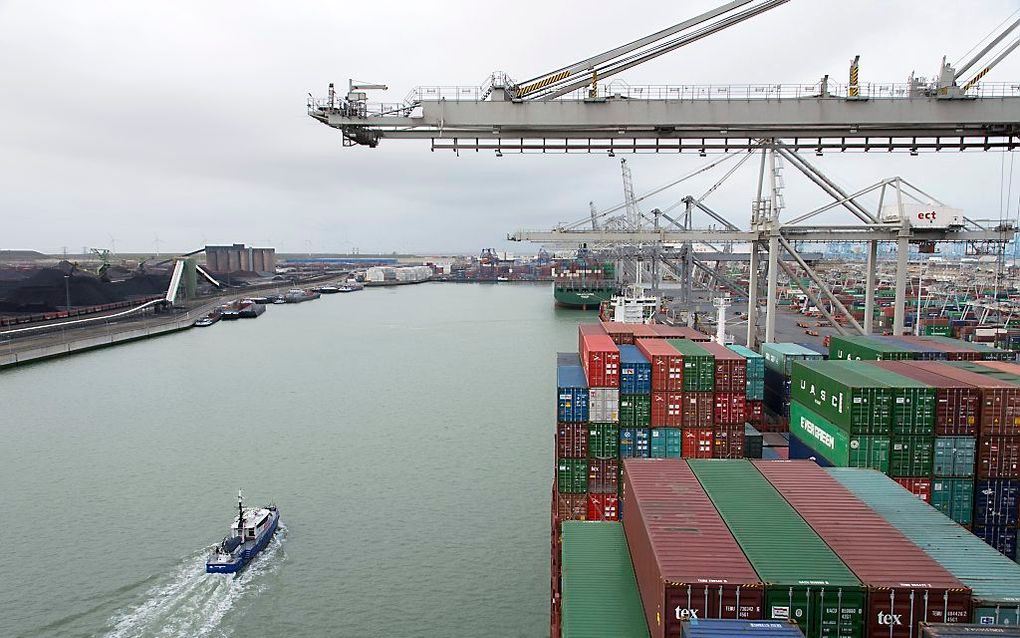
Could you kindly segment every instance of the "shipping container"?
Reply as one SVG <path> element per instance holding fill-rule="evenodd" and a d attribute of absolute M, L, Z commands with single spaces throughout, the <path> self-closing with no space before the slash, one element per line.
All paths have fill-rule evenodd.
<path fill-rule="evenodd" d="M 632 564 L 621 524 L 613 522 L 564 522 L 562 528 L 562 541 L 561 580 L 562 584 L 561 625 L 562 638 L 645 638 L 649 636 Z"/>
<path fill-rule="evenodd" d="M 1016 480 L 1002 479 L 982 480 L 975 481 L 974 504 L 974 516 L 973 523 L 988 526 L 1016 526 L 1018 521 L 1018 505 L 1020 505 L 1020 481 Z"/>
<path fill-rule="evenodd" d="M 620 394 L 618 388 L 589 387 L 589 420 L 592 422 L 619 422 L 619 400 Z"/>
<path fill-rule="evenodd" d="M 638 349 L 650 362 L 651 374 L 651 391 L 683 391 L 683 356 L 664 339 L 638 339 L 635 344 Z"/>
<path fill-rule="evenodd" d="M 980 541 L 963 528 L 912 496 L 888 478 L 876 472 L 841 468 L 833 468 L 826 471 L 963 583 L 972 589 L 974 621 L 1017 624 L 1020 620 L 1020 567 Z"/>
<path fill-rule="evenodd" d="M 689 458 L 708 459 L 713 457 L 714 439 L 714 432 L 712 428 L 683 428 L 681 432 L 682 436 L 682 458 Z"/>
<path fill-rule="evenodd" d="M 684 394 L 680 392 L 652 392 L 650 400 L 650 426 L 655 427 L 679 427 L 683 424 Z"/>
<path fill-rule="evenodd" d="M 892 435 L 920 435 L 933 436 L 937 407 L 937 399 L 935 387 L 876 365 L 879 362 L 869 362 L 855 366 L 854 371 L 886 384 L 891 389 L 893 400 L 892 425 Z"/>
<path fill-rule="evenodd" d="M 978 430 L 981 435 L 989 434 L 1008 435 L 1020 434 L 1020 387 L 998 379 L 959 368 L 949 364 L 933 362 L 912 362 L 911 365 L 977 388 L 981 398 L 979 409 Z"/>
<path fill-rule="evenodd" d="M 588 457 L 593 458 L 619 458 L 620 425 L 612 423 L 588 423 L 587 428 L 587 441 Z"/>
<path fill-rule="evenodd" d="M 808 638 L 863 638 L 865 634 L 865 594 L 860 582 L 818 535 L 814 532 L 750 462 L 741 460 L 690 460 L 688 463 L 766 588 L 764 618 L 796 621 Z"/>
<path fill-rule="evenodd" d="M 652 324 L 652 327 L 661 338 L 670 339 L 683 339 L 695 342 L 710 342 L 712 337 L 693 328 L 682 326 L 670 326 L 662 324 Z"/>
<path fill-rule="evenodd" d="M 684 428 L 711 428 L 714 421 L 715 396 L 712 391 L 706 392 L 683 392 L 682 397 L 682 416 L 681 423 Z"/>
<path fill-rule="evenodd" d="M 651 396 L 646 394 L 620 394 L 620 407 L 619 411 L 620 423 L 621 427 L 650 427 L 651 423 Z"/>
<path fill-rule="evenodd" d="M 975 522 L 972 527 L 974 535 L 996 550 L 1013 560 L 1017 558 L 1017 526 L 991 525 L 983 525 Z"/>
<path fill-rule="evenodd" d="M 582 459 L 560 458 L 557 462 L 556 483 L 558 492 L 562 494 L 582 494 L 587 492 L 588 480 L 588 459 Z"/>
<path fill-rule="evenodd" d="M 764 405 L 763 401 L 756 401 L 748 400 L 747 402 L 748 422 L 757 427 L 764 423 Z"/>
<path fill-rule="evenodd" d="M 732 350 L 723 345 L 713 342 L 706 342 L 698 345 L 714 357 L 714 391 L 718 393 L 723 392 L 741 393 L 746 397 L 748 376 L 747 369 L 747 360 Z"/>
<path fill-rule="evenodd" d="M 579 352 L 589 387 L 614 388 L 619 388 L 620 382 L 620 353 L 618 347 L 609 336 L 605 334 L 600 325 L 580 324 L 579 329 Z M 602 334 L 592 333 L 595 329 Z M 586 332 L 586 328 L 592 329 Z"/>
<path fill-rule="evenodd" d="M 872 364 L 882 368 L 927 384 L 936 390 L 935 435 L 942 436 L 967 435 L 972 436 L 976 434 L 980 415 L 981 397 L 979 390 L 972 385 L 940 375 L 935 372 L 918 367 L 908 362 L 877 362 Z"/>
<path fill-rule="evenodd" d="M 651 365 L 646 357 L 633 345 L 619 345 L 620 355 L 620 392 L 630 394 L 647 394 L 651 392 Z"/>
<path fill-rule="evenodd" d="M 789 404 L 791 397 L 791 379 L 782 373 L 770 367 L 766 367 L 765 371 L 763 391 L 764 403 L 773 413 L 782 417 L 789 417 Z"/>
<path fill-rule="evenodd" d="M 685 461 L 664 459 L 647 461 L 629 460 L 624 462 L 623 505 L 628 512 L 624 527 L 652 636 L 674 638 L 680 635 L 680 625 L 684 620 L 720 618 L 759 620 L 763 617 L 763 589 L 759 578 Z"/>
<path fill-rule="evenodd" d="M 650 429 L 646 428 L 620 428 L 619 458 L 648 458 L 650 455 Z"/>
<path fill-rule="evenodd" d="M 791 399 L 805 406 L 851 434 L 866 435 L 889 435 L 891 431 L 891 421 L 893 409 L 893 398 L 891 390 L 886 384 L 857 372 L 853 368 L 860 365 L 847 362 L 833 361 L 794 362 L 792 381 Z"/>
<path fill-rule="evenodd" d="M 592 521 L 615 521 L 619 520 L 618 497 L 617 493 L 589 493 L 587 503 L 587 520 Z"/>
<path fill-rule="evenodd" d="M 589 428 L 587 423 L 559 423 L 557 426 L 557 456 L 561 458 L 586 458 L 588 455 L 588 434 Z"/>
<path fill-rule="evenodd" d="M 683 391 L 688 392 L 705 392 L 714 390 L 715 376 L 714 356 L 697 343 L 683 339 L 667 339 L 668 343 L 674 347 L 683 357 Z"/>
<path fill-rule="evenodd" d="M 895 478 L 894 480 L 905 489 L 926 503 L 931 503 L 932 480 L 928 478 Z"/>
<path fill-rule="evenodd" d="M 982 434 L 978 439 L 978 447 L 977 476 L 983 479 L 1015 479 L 1020 478 L 1020 436 L 1006 436 L 986 435 Z"/>
<path fill-rule="evenodd" d="M 714 396 L 714 402 L 713 419 L 715 425 L 744 424 L 747 420 L 746 400 L 745 392 L 741 391 L 737 392 L 719 392 L 717 391 Z"/>
<path fill-rule="evenodd" d="M 589 418 L 589 390 L 583 370 L 579 365 L 557 365 L 557 419 L 561 422 L 586 422 Z"/>
<path fill-rule="evenodd" d="M 933 464 L 934 450 L 934 436 L 892 436 L 891 440 L 890 453 L 890 467 L 889 474 L 893 477 L 931 477 Z"/>
<path fill-rule="evenodd" d="M 974 499 L 974 493 L 975 487 L 973 479 L 948 478 L 935 478 L 932 480 L 930 505 L 961 525 L 971 525 L 973 521 Z"/>
<path fill-rule="evenodd" d="M 588 459 L 588 482 L 587 491 L 590 493 L 607 494 L 617 494 L 619 489 L 619 459 Z"/>
<path fill-rule="evenodd" d="M 810 460 L 822 467 L 832 467 L 833 463 L 809 446 L 793 433 L 790 433 L 788 452 L 785 460 Z M 780 448 L 765 448 L 763 451 L 763 460 L 784 460 L 778 455 L 769 454 L 767 451 Z"/>
<path fill-rule="evenodd" d="M 793 343 L 763 343 L 760 347 L 761 353 L 765 360 L 766 367 L 776 370 L 786 377 L 791 377 L 793 363 L 797 361 L 819 361 L 823 360 L 823 355 L 815 351 Z"/>
<path fill-rule="evenodd" d="M 556 511 L 555 515 L 557 521 L 576 520 L 585 520 L 587 512 L 587 495 L 584 493 L 562 493 L 557 490 L 553 493 L 556 501 Z"/>
<path fill-rule="evenodd" d="M 962 341 L 952 339 L 947 342 L 934 341 L 930 336 L 921 337 L 917 336 L 904 335 L 897 337 L 897 339 L 926 348 L 930 348 L 945 353 L 948 360 L 953 361 L 976 360 L 981 358 L 980 354 L 972 349 L 964 346 Z"/>
<path fill-rule="evenodd" d="M 805 458 L 800 456 L 794 457 L 792 439 L 795 435 L 799 442 L 805 445 L 814 453 L 824 458 L 828 465 L 871 468 L 888 474 L 890 470 L 891 440 L 889 436 L 852 435 L 842 428 L 837 426 L 809 408 L 795 401 L 791 406 L 790 430 L 791 438 L 791 458 Z"/>
<path fill-rule="evenodd" d="M 745 458 L 760 459 L 763 453 L 763 438 L 762 433 L 757 430 L 752 424 L 748 423 L 745 426 Z"/>
<path fill-rule="evenodd" d="M 650 431 L 650 458 L 681 458 L 682 454 L 682 437 L 680 428 L 655 428 Z"/>
<path fill-rule="evenodd" d="M 771 621 L 719 620 L 712 619 L 708 620 L 694 620 L 682 623 L 681 638 L 752 638 L 756 637 L 765 638 L 803 638 L 803 634 L 795 623 L 789 622 Z"/>
<path fill-rule="evenodd" d="M 983 637 L 992 638 L 1020 638 L 1020 627 L 1001 625 L 997 626 L 981 625 L 922 624 L 920 638 L 979 638 Z"/>
<path fill-rule="evenodd" d="M 937 344 L 968 349 L 978 353 L 980 360 L 989 360 L 1012 361 L 1016 360 L 1016 354 L 1007 350 L 1003 350 L 982 344 L 972 343 L 942 336 L 927 336 L 919 338 L 937 343 Z"/>
<path fill-rule="evenodd" d="M 868 637 L 910 638 L 916 635 L 918 622 L 968 623 L 971 615 L 970 588 L 954 576 L 817 465 L 803 461 L 779 462 L 754 461 L 753 465 L 782 495 L 789 504 L 868 589 Z"/>
<path fill-rule="evenodd" d="M 745 442 L 744 438 L 745 424 L 741 423 L 733 424 L 715 424 L 713 434 L 714 438 L 713 451 L 713 458 L 730 459 L 740 459 L 745 458 Z"/>
<path fill-rule="evenodd" d="M 829 352 L 829 360 L 909 360 L 914 359 L 913 353 L 900 346 L 880 342 L 864 336 L 842 335 L 832 335 L 830 339 Z"/>
<path fill-rule="evenodd" d="M 882 343 L 896 346 L 912 353 L 911 360 L 947 360 L 948 356 L 946 352 L 937 349 L 929 345 L 924 345 L 916 343 L 912 343 L 901 338 L 890 336 L 880 336 L 872 335 L 868 338 Z"/>
<path fill-rule="evenodd" d="M 746 398 L 749 400 L 760 401 L 764 399 L 764 377 L 765 365 L 763 356 L 743 346 L 737 345 L 729 345 L 728 348 L 737 354 L 745 358 L 746 362 Z"/>
<path fill-rule="evenodd" d="M 967 437 L 936 437 L 934 441 L 934 451 L 933 476 L 951 478 L 974 478 L 977 453 L 977 441 L 975 437 Z"/>

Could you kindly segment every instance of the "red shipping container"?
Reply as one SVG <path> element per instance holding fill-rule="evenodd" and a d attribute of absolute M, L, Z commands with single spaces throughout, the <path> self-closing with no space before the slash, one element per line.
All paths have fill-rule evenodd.
<path fill-rule="evenodd" d="M 558 458 L 587 458 L 588 454 L 588 423 L 558 423 L 557 428 L 556 446 Z"/>
<path fill-rule="evenodd" d="M 678 427 L 682 426 L 683 392 L 651 392 L 651 418 L 650 423 L 652 427 Z"/>
<path fill-rule="evenodd" d="M 712 428 L 684 428 L 682 431 L 682 458 L 712 458 L 714 443 L 714 432 Z"/>
<path fill-rule="evenodd" d="M 636 324 L 627 324 L 615 322 L 609 322 L 603 321 L 601 324 L 606 334 L 608 334 L 616 344 L 621 345 L 634 344 L 634 335 L 633 326 Z"/>
<path fill-rule="evenodd" d="M 610 459 L 589 459 L 588 493 L 607 494 L 605 493 L 617 494 L 619 485 L 619 460 L 615 458 Z"/>
<path fill-rule="evenodd" d="M 714 420 L 715 394 L 710 391 L 705 392 L 683 392 L 683 412 L 682 421 L 683 427 L 700 428 L 711 428 Z"/>
<path fill-rule="evenodd" d="M 672 346 L 663 339 L 637 339 L 635 345 L 644 356 L 649 360 L 651 367 L 651 391 L 681 391 L 683 387 L 683 356 Z"/>
<path fill-rule="evenodd" d="M 714 356 L 715 363 L 714 388 L 716 392 L 735 392 L 746 393 L 747 385 L 747 364 L 746 359 L 724 346 L 714 342 L 706 342 L 699 345 Z"/>
<path fill-rule="evenodd" d="M 894 480 L 906 489 L 926 503 L 931 503 L 931 479 L 927 478 L 895 478 Z"/>
<path fill-rule="evenodd" d="M 633 334 L 635 343 L 637 339 L 646 338 L 660 338 L 653 325 L 645 324 L 629 324 Z"/>
<path fill-rule="evenodd" d="M 977 434 L 980 414 L 981 398 L 979 389 L 964 382 L 951 379 L 926 369 L 920 368 L 906 361 L 876 361 L 870 363 L 893 372 L 935 387 L 937 404 L 936 411 L 935 432 L 936 436 L 973 436 Z"/>
<path fill-rule="evenodd" d="M 1020 387 L 995 378 L 961 369 L 943 363 L 915 361 L 909 364 L 978 388 L 980 393 L 981 401 L 978 422 L 978 434 L 983 435 L 1020 435 Z"/>
<path fill-rule="evenodd" d="M 1020 436 L 1009 436 L 981 435 L 978 440 L 978 449 L 977 476 L 981 479 L 1013 479 L 1020 478 Z"/>
<path fill-rule="evenodd" d="M 713 458 L 739 459 L 744 458 L 745 448 L 745 424 L 742 422 L 738 424 L 716 424 L 713 431 L 714 440 L 713 451 Z"/>
<path fill-rule="evenodd" d="M 556 506 L 555 515 L 557 523 L 567 520 L 586 520 L 587 504 L 586 494 L 565 494 L 554 491 L 554 496 L 556 500 Z M 558 524 L 556 528 L 558 532 Z"/>
<path fill-rule="evenodd" d="M 764 403 L 760 400 L 747 400 L 746 403 L 747 417 L 747 421 L 760 430 L 759 425 L 763 423 L 764 419 Z"/>
<path fill-rule="evenodd" d="M 810 461 L 753 461 L 755 466 L 818 535 L 840 558 L 865 586 L 868 592 L 867 637 L 910 638 L 918 636 L 918 623 L 966 623 L 970 621 L 971 590 L 816 464 Z"/>
<path fill-rule="evenodd" d="M 763 587 L 757 575 L 714 506 L 685 462 L 678 459 L 626 459 L 624 463 L 623 506 L 627 512 L 623 525 L 650 633 L 653 638 L 679 637 L 684 618 L 733 618 L 756 620 L 764 618 Z"/>
<path fill-rule="evenodd" d="M 619 520 L 618 513 L 618 497 L 616 493 L 611 494 L 588 494 L 587 518 L 591 521 L 614 521 Z"/>
<path fill-rule="evenodd" d="M 714 396 L 714 425 L 725 424 L 740 424 L 742 427 L 747 421 L 746 399 L 744 390 L 739 392 L 716 392 Z"/>
<path fill-rule="evenodd" d="M 695 342 L 701 343 L 711 341 L 711 336 L 689 327 L 660 325 L 661 324 L 653 324 L 652 327 L 661 338 L 680 339 L 686 339 Z"/>
<path fill-rule="evenodd" d="M 589 387 L 605 387 L 610 388 L 619 387 L 620 357 L 619 349 L 608 335 L 582 335 L 580 352 L 582 364 L 584 368 Z"/>

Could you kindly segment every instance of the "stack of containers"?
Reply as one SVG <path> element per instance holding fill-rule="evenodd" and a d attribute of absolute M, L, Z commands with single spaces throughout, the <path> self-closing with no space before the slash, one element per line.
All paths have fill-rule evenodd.
<path fill-rule="evenodd" d="M 832 335 L 830 339 L 829 352 L 829 360 L 915 360 L 914 353 L 902 346 L 880 342 L 864 336 Z"/>
<path fill-rule="evenodd" d="M 618 345 L 633 345 L 638 338 L 659 338 L 653 326 L 645 324 L 627 324 L 616 322 L 607 322 L 603 321 L 602 324 L 603 329 L 613 340 Z"/>
<path fill-rule="evenodd" d="M 936 409 L 934 424 L 934 456 L 929 503 L 961 525 L 971 525 L 973 516 L 974 480 L 977 449 L 977 428 L 981 398 L 978 391 L 974 386 L 945 377 L 907 362 L 888 361 L 873 363 L 877 366 L 928 385 L 935 389 Z"/>
<path fill-rule="evenodd" d="M 747 379 L 745 395 L 747 410 L 747 421 L 757 429 L 762 425 L 764 416 L 764 387 L 765 361 L 763 356 L 743 346 L 731 344 L 728 348 L 746 360 L 746 373 Z"/>
<path fill-rule="evenodd" d="M 673 347 L 681 356 L 683 361 L 681 418 L 683 441 L 683 457 L 688 458 L 712 458 L 715 436 L 713 425 L 715 406 L 714 386 L 715 382 L 715 372 L 714 357 L 700 345 L 688 340 L 674 339 L 667 339 L 667 343 Z"/>
<path fill-rule="evenodd" d="M 747 403 L 747 360 L 729 348 L 714 342 L 707 342 L 698 345 L 714 358 L 714 408 L 713 421 L 714 435 L 713 458 L 745 458 L 745 427 L 748 420 Z"/>
<path fill-rule="evenodd" d="M 911 359 L 916 360 L 939 360 L 944 361 L 948 359 L 947 353 L 930 345 L 924 345 L 917 343 L 913 343 L 903 339 L 891 336 L 879 336 L 873 335 L 868 338 L 874 341 L 884 344 L 893 345 L 903 349 L 912 353 Z"/>
<path fill-rule="evenodd" d="M 765 587 L 764 618 L 796 621 L 808 637 L 864 638 L 866 599 L 860 582 L 840 559 L 747 460 L 687 460 L 691 469 Z"/>
<path fill-rule="evenodd" d="M 624 458 L 637 456 L 646 458 L 650 452 L 650 437 L 649 432 L 650 418 L 651 366 L 649 361 L 635 345 L 621 345 L 620 414 L 620 425 L 616 432 L 619 443 L 624 446 L 617 455 Z"/>
<path fill-rule="evenodd" d="M 553 489 L 553 521 L 585 519 L 587 510 L 589 407 L 589 389 L 579 357 L 576 353 L 558 353 L 557 358 L 557 389 L 556 474 Z"/>
<path fill-rule="evenodd" d="M 621 352 L 600 324 L 580 324 L 579 329 L 579 351 L 589 389 L 589 448 L 587 478 L 588 483 L 587 518 L 591 520 L 618 520 L 619 459 L 618 455 L 592 456 L 590 442 L 592 430 L 603 433 L 604 440 L 613 430 L 613 426 L 619 428 L 619 405 L 621 374 Z M 603 446 L 597 453 L 605 453 L 607 448 Z M 636 372 L 632 382 L 637 383 Z"/>
<path fill-rule="evenodd" d="M 763 618 L 763 584 L 687 464 L 681 460 L 647 460 L 629 459 L 624 461 L 623 501 L 627 514 L 623 524 L 635 571 L 649 629 L 654 638 L 679 636 L 681 622 L 691 619 L 727 618 L 756 620 Z"/>
<path fill-rule="evenodd" d="M 976 343 L 973 343 L 943 336 L 928 336 L 917 338 L 940 345 L 946 345 L 970 349 L 978 353 L 978 357 L 971 360 L 1004 361 L 1016 361 L 1016 353 Z"/>
<path fill-rule="evenodd" d="M 988 546 L 953 522 L 917 500 L 886 477 L 871 471 L 842 468 L 831 468 L 826 471 L 835 479 L 921 549 L 972 590 L 973 608 L 973 621 L 983 625 L 999 624 L 1014 625 L 1020 624 L 1020 566 Z"/>
<path fill-rule="evenodd" d="M 761 353 L 764 359 L 765 370 L 764 375 L 764 403 L 766 410 L 766 417 L 762 427 L 763 431 L 789 431 L 792 365 L 797 361 L 819 361 L 823 359 L 823 355 L 817 352 L 796 344 L 786 343 L 766 343 L 761 345 Z"/>
<path fill-rule="evenodd" d="M 909 638 L 916 635 L 918 622 L 968 623 L 971 615 L 971 589 L 954 576 L 818 466 L 808 462 L 774 462 L 754 461 L 754 466 L 808 525 L 838 556 L 867 588 L 867 635 Z"/>

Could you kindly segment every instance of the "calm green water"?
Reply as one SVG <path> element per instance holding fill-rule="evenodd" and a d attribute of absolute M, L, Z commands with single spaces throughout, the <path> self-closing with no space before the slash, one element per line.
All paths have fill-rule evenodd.
<path fill-rule="evenodd" d="M 548 634 L 549 498 L 552 474 L 554 352 L 576 349 L 576 324 L 583 315 L 554 309 L 548 286 L 425 285 L 330 296 L 300 305 L 272 306 L 259 320 L 242 320 L 0 373 L 0 497 L 4 533 L 0 551 L 0 636 L 540 636 Z M 224 536 L 241 486 L 250 504 L 278 503 L 284 528 L 269 549 L 238 578 L 204 574 L 204 549 Z"/>

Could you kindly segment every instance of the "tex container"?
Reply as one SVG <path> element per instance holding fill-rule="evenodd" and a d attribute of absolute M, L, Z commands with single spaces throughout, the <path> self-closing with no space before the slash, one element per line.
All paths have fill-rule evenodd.
<path fill-rule="evenodd" d="M 650 426 L 655 427 L 680 427 L 683 423 L 683 404 L 684 394 L 680 392 L 656 392 L 651 393 L 650 400 Z"/>
<path fill-rule="evenodd" d="M 804 461 L 776 462 L 754 461 L 755 467 L 868 589 L 867 635 L 875 637 L 911 638 L 916 636 L 918 622 L 967 623 L 971 619 L 971 589 L 953 575 L 817 465 Z"/>
<path fill-rule="evenodd" d="M 994 550 L 963 528 L 914 497 L 888 478 L 876 472 L 841 468 L 833 468 L 826 471 L 963 583 L 972 589 L 973 621 L 981 623 L 1020 623 L 1020 567 Z"/>
<path fill-rule="evenodd" d="M 714 442 L 714 432 L 713 428 L 685 428 L 681 430 L 682 438 L 682 457 L 690 459 L 692 458 L 705 459 L 713 458 Z"/>
<path fill-rule="evenodd" d="M 650 430 L 650 458 L 681 458 L 682 454 L 682 437 L 680 428 L 655 428 Z"/>
<path fill-rule="evenodd" d="M 562 524 L 561 561 L 561 637 L 566 638 L 645 638 L 649 636 L 623 529 L 619 522 L 582 522 L 570 521 Z"/>
<path fill-rule="evenodd" d="M 740 393 L 746 396 L 748 375 L 747 370 L 747 359 L 723 345 L 713 342 L 706 342 L 698 345 L 714 357 L 714 392 L 727 392 Z"/>
<path fill-rule="evenodd" d="M 606 333 L 599 324 L 580 324 L 579 329 L 579 352 L 587 377 L 589 387 L 619 388 L 620 380 L 620 352 L 618 347 Z"/>
<path fill-rule="evenodd" d="M 845 467 L 861 467 L 874 469 L 889 474 L 890 464 L 891 441 L 889 436 L 852 435 L 799 402 L 792 402 L 791 407 L 790 429 L 791 437 L 796 436 L 798 440 L 827 461 L 829 465 Z"/>
<path fill-rule="evenodd" d="M 900 346 L 884 343 L 862 336 L 849 336 L 834 335 L 830 337 L 829 360 L 909 360 L 914 359 L 913 353 Z"/>
<path fill-rule="evenodd" d="M 619 422 L 619 400 L 620 394 L 618 388 L 589 387 L 589 420 L 592 422 Z"/>
<path fill-rule="evenodd" d="M 689 465 L 765 586 L 764 618 L 775 620 L 793 620 L 809 638 L 861 638 L 865 636 L 865 592 L 859 580 L 750 462 L 743 460 L 689 460 Z"/>
<path fill-rule="evenodd" d="M 742 638 L 746 637 L 775 638 L 803 638 L 803 634 L 796 624 L 788 622 L 773 621 L 713 620 L 695 620 L 684 622 L 680 634 L 681 638 Z"/>
<path fill-rule="evenodd" d="M 619 349 L 620 353 L 620 392 L 628 394 L 647 394 L 651 392 L 651 366 L 647 358 L 633 345 L 620 345 Z"/>
<path fill-rule="evenodd" d="M 562 494 L 582 494 L 588 492 L 588 459 L 559 458 L 557 462 L 556 481 L 557 491 Z"/>
<path fill-rule="evenodd" d="M 618 424 L 610 423 L 588 423 L 587 428 L 587 450 L 589 458 L 619 458 L 620 428 Z"/>
<path fill-rule="evenodd" d="M 854 366 L 854 371 L 886 384 L 891 390 L 893 403 L 891 435 L 933 435 L 937 408 L 937 397 L 935 387 L 902 375 L 875 364 L 879 362 L 870 362 Z"/>
<path fill-rule="evenodd" d="M 947 478 L 933 478 L 931 485 L 930 505 L 961 525 L 971 525 L 973 521 L 974 499 L 975 484 L 973 479 Z"/>
<path fill-rule="evenodd" d="M 683 357 L 683 391 L 688 392 L 714 391 L 715 375 L 714 356 L 706 350 L 699 344 L 683 339 L 667 339 L 668 343 L 674 347 Z"/>
<path fill-rule="evenodd" d="M 557 365 L 557 420 L 561 422 L 583 422 L 589 419 L 589 390 L 583 370 L 580 365 L 562 365 Z"/>
<path fill-rule="evenodd" d="M 651 430 L 647 428 L 620 428 L 619 458 L 648 458 L 650 455 L 650 434 Z"/>
<path fill-rule="evenodd" d="M 571 423 L 558 423 L 556 442 L 557 456 L 561 458 L 584 458 L 588 457 L 589 423 Z"/>
<path fill-rule="evenodd" d="M 684 620 L 719 618 L 758 620 L 763 617 L 763 587 L 759 577 L 687 464 L 681 460 L 624 461 L 623 502 L 627 511 L 624 526 L 651 634 L 655 637 L 678 637 Z"/>
<path fill-rule="evenodd" d="M 893 477 L 930 477 L 932 473 L 934 450 L 934 436 L 892 436 L 890 450 L 890 467 L 889 474 Z"/>
<path fill-rule="evenodd" d="M 1020 481 L 1016 480 L 1003 479 L 979 480 L 975 481 L 974 504 L 974 524 L 990 526 L 1016 527 L 1018 519 L 1018 505 L 1020 505 Z"/>
<path fill-rule="evenodd" d="M 822 361 L 823 354 L 794 343 L 765 343 L 760 346 L 761 353 L 764 358 L 766 367 L 776 370 L 787 377 L 791 377 L 793 363 L 797 361 Z"/>
<path fill-rule="evenodd" d="M 765 370 L 764 357 L 746 347 L 734 344 L 726 347 L 746 359 L 746 374 L 747 378 L 746 391 L 746 398 L 750 400 L 755 400 L 759 401 L 764 399 L 764 376 Z"/>
<path fill-rule="evenodd" d="M 977 450 L 977 441 L 975 437 L 968 436 L 966 437 L 935 437 L 934 442 L 934 458 L 932 475 L 936 477 L 953 478 L 974 478 Z"/>
<path fill-rule="evenodd" d="M 921 628 L 920 638 L 1020 638 L 1020 627 L 1002 625 L 998 626 L 991 626 L 978 624 L 972 625 L 930 624 L 924 623 Z M 927 328 L 934 327 L 939 326 L 928 326 Z"/>
<path fill-rule="evenodd" d="M 664 339 L 639 339 L 634 343 L 638 349 L 650 362 L 652 391 L 683 391 L 683 357 L 677 350 Z"/>
<path fill-rule="evenodd" d="M 711 428 L 714 422 L 715 408 L 715 396 L 712 391 L 705 392 L 683 392 L 682 397 L 682 424 L 684 428 Z"/>
<path fill-rule="evenodd" d="M 1020 388 L 1016 385 L 982 374 L 976 373 L 948 364 L 933 362 L 912 362 L 914 366 L 951 379 L 957 382 L 962 382 L 977 388 L 980 394 L 978 425 L 978 432 L 983 435 L 1013 435 L 1020 434 Z"/>
<path fill-rule="evenodd" d="M 851 434 L 868 435 L 890 435 L 893 400 L 891 389 L 884 383 L 857 372 L 852 368 L 867 364 L 834 361 L 795 362 L 792 380 L 791 399 L 800 403 Z"/>
<path fill-rule="evenodd" d="M 936 401 L 934 427 L 935 435 L 946 436 L 962 435 L 971 436 L 976 434 L 980 416 L 981 396 L 978 388 L 964 382 L 954 380 L 927 369 L 905 362 L 889 361 L 887 362 L 875 362 L 874 365 L 898 374 L 924 383 L 934 388 Z"/>
<path fill-rule="evenodd" d="M 650 427 L 651 423 L 651 396 L 647 394 L 620 394 L 619 414 L 620 424 L 623 427 Z"/>

